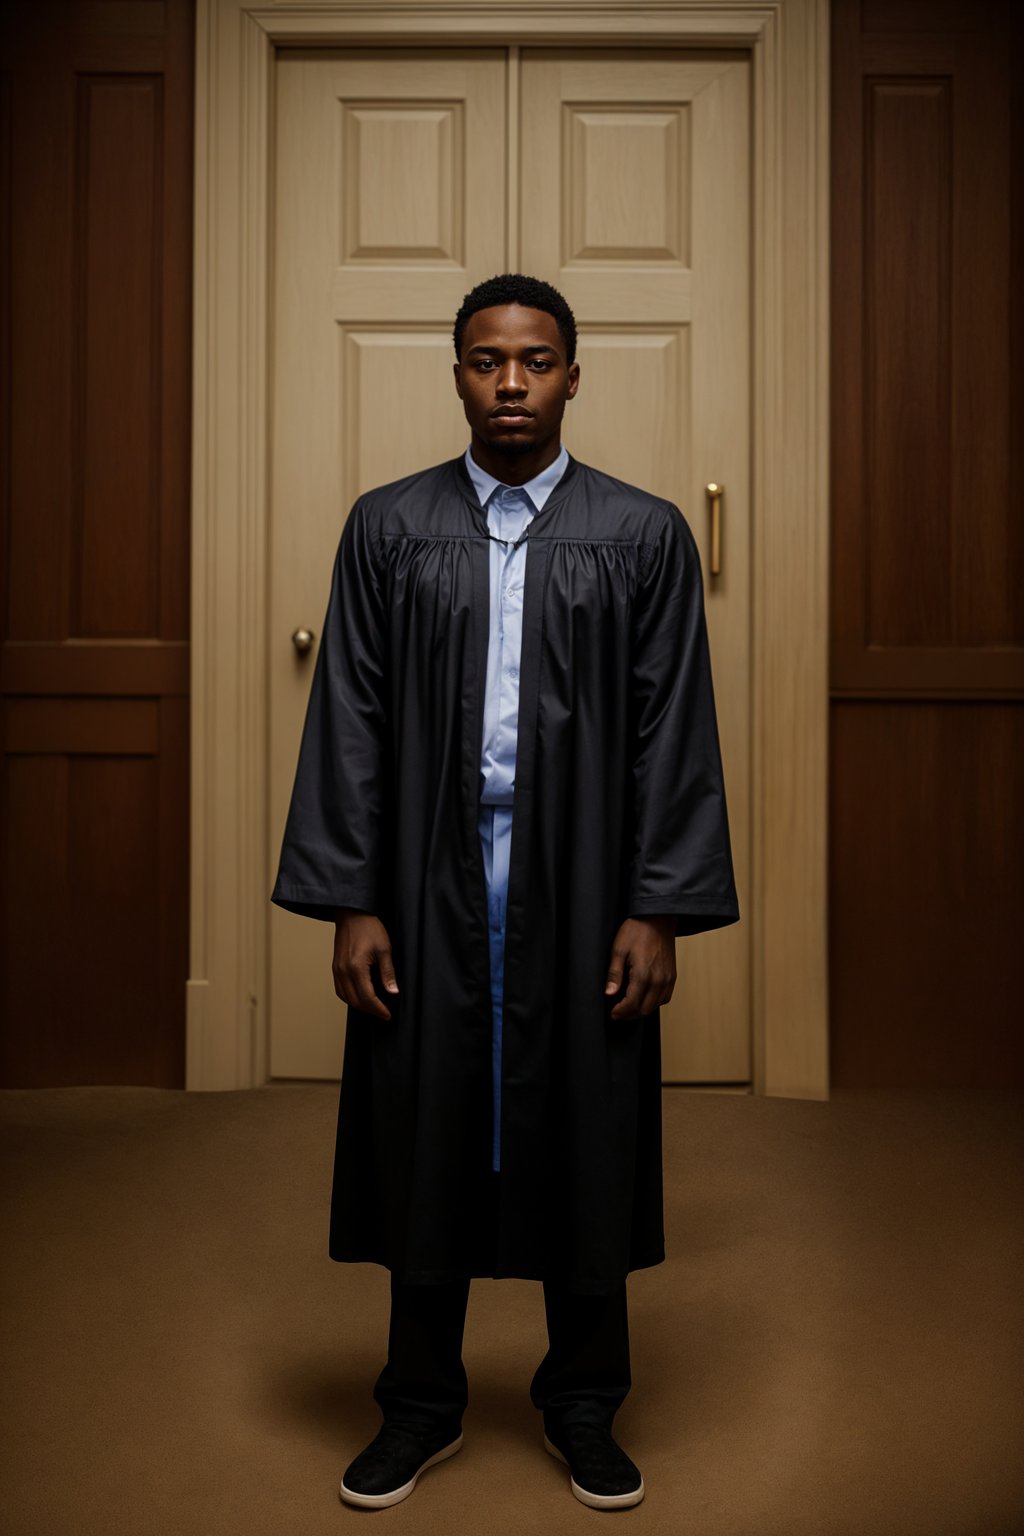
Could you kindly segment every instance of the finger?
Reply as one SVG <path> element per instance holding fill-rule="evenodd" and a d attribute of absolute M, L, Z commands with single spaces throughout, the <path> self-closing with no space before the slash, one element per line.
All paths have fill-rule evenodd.
<path fill-rule="evenodd" d="M 643 1011 L 648 1014 L 653 1013 L 667 1002 L 671 996 L 673 988 L 673 978 L 666 979 L 664 972 L 659 967 L 649 979 L 646 996 L 643 1007 Z"/>
<path fill-rule="evenodd" d="M 335 992 L 338 998 L 349 1005 L 354 1006 L 347 980 L 348 973 L 346 967 L 337 955 L 332 962 L 332 974 Z"/>
<path fill-rule="evenodd" d="M 334 973 L 334 986 L 337 997 L 344 1003 L 353 1008 L 358 1006 L 356 992 L 350 982 L 348 972 L 339 970 Z"/>
<path fill-rule="evenodd" d="M 627 990 L 625 996 L 611 1009 L 611 1017 L 617 1019 L 634 1017 L 637 1013 L 644 988 L 644 981 L 631 967 Z"/>
<path fill-rule="evenodd" d="M 605 985 L 605 995 L 611 994 L 618 991 L 622 984 L 624 969 L 627 958 L 627 951 L 613 948 Z"/>
<path fill-rule="evenodd" d="M 391 1015 L 385 1004 L 377 996 L 373 987 L 369 960 L 361 968 L 350 970 L 349 981 L 355 995 L 355 1007 L 363 1012 L 379 1018 L 390 1019 Z"/>
<path fill-rule="evenodd" d="M 663 987 L 651 980 L 646 988 L 640 1006 L 640 1012 L 642 1016 L 648 1016 L 657 1011 L 661 1004 Z"/>
<path fill-rule="evenodd" d="M 383 985 L 389 991 L 397 993 L 399 989 L 394 969 L 392 951 L 390 946 L 381 946 L 376 951 L 377 961 Z"/>

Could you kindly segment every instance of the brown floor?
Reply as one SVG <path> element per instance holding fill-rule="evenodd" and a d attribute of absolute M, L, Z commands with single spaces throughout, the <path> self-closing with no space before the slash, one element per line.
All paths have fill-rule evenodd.
<path fill-rule="evenodd" d="M 475 1282 L 465 1350 L 472 1394 L 462 1454 L 427 1473 L 408 1502 L 372 1517 L 340 1505 L 336 1489 L 343 1466 L 377 1428 L 370 1390 L 386 1333 L 387 1274 L 372 1266 L 334 1266 L 325 1251 L 336 1089 L 292 1086 L 209 1096 L 122 1088 L 4 1093 L 3 1423 L 5 1536 L 220 1536 L 314 1536 L 375 1518 L 395 1533 L 542 1536 L 591 1529 L 606 1518 L 572 1499 L 564 1468 L 544 1452 L 526 1384 L 545 1347 L 539 1285 L 527 1281 Z M 667 1263 L 630 1277 L 634 1388 L 616 1421 L 616 1433 L 646 1474 L 645 1503 L 616 1517 L 641 1531 L 740 1536 L 1007 1536 L 1024 1531 L 1022 1425 L 1022 1158 L 1020 1100 L 989 1093 L 843 1093 L 824 1104 L 666 1091 Z"/>

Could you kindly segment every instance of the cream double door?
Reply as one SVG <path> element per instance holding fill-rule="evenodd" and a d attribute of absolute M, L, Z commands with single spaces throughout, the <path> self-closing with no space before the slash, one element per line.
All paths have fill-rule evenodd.
<path fill-rule="evenodd" d="M 353 51 L 280 56 L 277 78 L 273 275 L 271 585 L 269 594 L 270 850 L 276 867 L 315 652 L 300 653 L 291 636 L 322 625 L 333 558 L 345 515 L 359 492 L 462 452 L 469 435 L 452 383 L 451 322 L 465 292 L 485 276 L 516 269 L 551 280 L 573 305 L 580 331 L 581 386 L 566 414 L 563 437 L 574 456 L 679 504 L 699 542 L 741 914 L 750 919 L 750 264 L 749 67 L 744 60 L 681 51 Z M 678 979 L 673 1001 L 662 1013 L 666 1082 L 745 1082 L 751 1078 L 750 922 L 677 942 Z M 340 1072 L 345 1008 L 334 996 L 330 968 L 334 928 L 273 909 L 270 914 L 270 1076 L 332 1079 Z M 721 483 L 721 571 L 712 575 L 709 482 Z"/>

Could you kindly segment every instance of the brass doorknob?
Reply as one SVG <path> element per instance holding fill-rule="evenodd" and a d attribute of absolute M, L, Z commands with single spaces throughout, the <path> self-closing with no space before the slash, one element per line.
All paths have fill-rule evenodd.
<path fill-rule="evenodd" d="M 305 628 L 298 628 L 292 635 L 291 639 L 296 651 L 301 655 L 305 655 L 312 649 L 315 639 L 315 633 Z"/>

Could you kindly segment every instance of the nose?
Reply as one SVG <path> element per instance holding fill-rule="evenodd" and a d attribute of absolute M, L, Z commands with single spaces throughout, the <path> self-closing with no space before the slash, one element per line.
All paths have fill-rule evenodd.
<path fill-rule="evenodd" d="M 528 391 L 527 378 L 525 370 L 520 362 L 514 359 L 509 359 L 502 365 L 497 382 L 497 393 L 502 396 L 522 396 Z"/>

